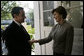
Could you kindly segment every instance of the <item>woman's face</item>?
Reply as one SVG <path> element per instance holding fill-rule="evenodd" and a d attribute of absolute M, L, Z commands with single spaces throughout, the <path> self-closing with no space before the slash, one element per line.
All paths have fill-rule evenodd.
<path fill-rule="evenodd" d="M 53 14 L 56 21 L 58 22 L 62 19 L 62 15 L 58 14 L 60 13 L 54 12 Z"/>

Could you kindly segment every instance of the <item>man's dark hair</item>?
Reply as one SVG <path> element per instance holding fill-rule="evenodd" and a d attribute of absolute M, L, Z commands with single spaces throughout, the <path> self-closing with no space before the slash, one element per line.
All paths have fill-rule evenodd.
<path fill-rule="evenodd" d="M 21 9 L 22 10 L 24 9 L 21 7 L 14 7 L 11 12 L 13 18 L 14 18 L 14 14 L 19 15 Z"/>
<path fill-rule="evenodd" d="M 52 10 L 52 14 L 55 12 L 60 13 L 58 14 L 62 15 L 62 18 L 65 19 L 66 19 L 67 13 L 66 9 L 64 7 L 60 6 L 56 7 L 58 8 Z"/>

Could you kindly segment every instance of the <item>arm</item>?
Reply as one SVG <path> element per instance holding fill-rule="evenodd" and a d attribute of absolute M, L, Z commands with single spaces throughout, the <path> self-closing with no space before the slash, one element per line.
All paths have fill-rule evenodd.
<path fill-rule="evenodd" d="M 49 32 L 49 36 L 43 39 L 40 39 L 36 41 L 41 45 L 49 42 L 52 40 L 52 34 L 55 29 L 56 25 L 52 28 L 52 29 L 50 33 Z"/>
<path fill-rule="evenodd" d="M 49 36 L 43 39 L 38 40 L 38 43 L 41 45 L 49 42 L 53 39 L 52 38 L 49 33 Z"/>
<path fill-rule="evenodd" d="M 73 43 L 74 32 L 74 28 L 73 27 L 69 27 L 71 28 L 67 29 L 66 42 L 65 51 L 65 55 L 71 55 L 71 54 Z"/>
<path fill-rule="evenodd" d="M 34 43 L 39 43 L 40 45 L 50 42 L 52 40 L 51 33 L 51 31 L 49 35 L 49 36 L 43 39 L 36 40 L 32 40 L 29 42 Z"/>
<path fill-rule="evenodd" d="M 52 36 L 51 36 L 56 26 L 54 26 L 49 34 L 49 36 L 43 39 L 35 40 L 34 41 L 35 43 L 39 43 L 40 45 L 50 42 L 52 40 Z"/>

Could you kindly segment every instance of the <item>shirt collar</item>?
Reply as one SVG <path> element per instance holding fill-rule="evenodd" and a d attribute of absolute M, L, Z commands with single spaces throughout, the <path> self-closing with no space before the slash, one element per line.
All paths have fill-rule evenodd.
<path fill-rule="evenodd" d="M 62 26 L 66 21 L 65 19 L 62 24 L 57 23 L 59 24 L 58 25 Z"/>
<path fill-rule="evenodd" d="M 18 23 L 14 18 L 13 20 L 16 24 L 20 26 L 22 24 Z"/>

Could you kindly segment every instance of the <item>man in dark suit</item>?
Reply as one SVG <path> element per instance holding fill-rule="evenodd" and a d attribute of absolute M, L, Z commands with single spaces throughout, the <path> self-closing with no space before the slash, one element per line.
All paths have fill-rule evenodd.
<path fill-rule="evenodd" d="M 22 7 L 14 7 L 12 10 L 11 15 L 12 13 L 13 18 L 13 22 L 8 26 L 4 32 L 2 38 L 3 36 L 3 40 L 5 40 L 5 43 L 8 50 L 8 55 L 31 55 L 31 44 L 32 42 L 30 40 L 30 36 L 25 29 L 21 24 L 22 22 L 23 24 L 25 17 L 26 19 L 25 14 L 25 13 Z"/>
<path fill-rule="evenodd" d="M 2 48 L 2 35 L 4 30 L 1 28 L 1 55 L 3 53 Z"/>

